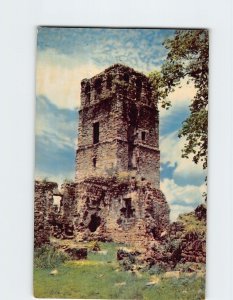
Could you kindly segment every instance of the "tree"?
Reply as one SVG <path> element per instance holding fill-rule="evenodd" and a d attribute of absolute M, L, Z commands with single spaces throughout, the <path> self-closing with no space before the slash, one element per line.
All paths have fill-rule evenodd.
<path fill-rule="evenodd" d="M 182 123 L 182 127 L 179 132 L 178 137 L 185 137 L 186 142 L 182 151 L 182 157 L 189 158 L 191 154 L 194 163 L 202 163 L 203 169 L 207 169 L 208 143 L 208 86 L 208 68 L 209 52 L 208 31 L 203 29 L 198 30 L 177 30 L 173 38 L 166 39 L 163 44 L 168 51 L 167 57 L 161 69 L 161 72 L 156 71 L 151 73 L 149 76 L 152 83 L 156 91 L 159 102 L 160 101 L 163 108 L 168 109 L 172 104 L 166 99 L 169 93 L 173 92 L 175 87 L 179 85 L 182 79 L 186 79 L 188 84 L 193 81 L 196 90 L 196 95 L 192 100 L 190 106 L 190 114 L 186 120 Z"/>

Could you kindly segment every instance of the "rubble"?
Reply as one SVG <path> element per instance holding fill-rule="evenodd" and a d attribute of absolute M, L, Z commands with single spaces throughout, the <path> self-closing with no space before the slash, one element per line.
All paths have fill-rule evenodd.
<path fill-rule="evenodd" d="M 65 251 L 71 258 L 76 260 L 87 259 L 87 248 L 83 248 L 69 247 L 65 249 Z"/>

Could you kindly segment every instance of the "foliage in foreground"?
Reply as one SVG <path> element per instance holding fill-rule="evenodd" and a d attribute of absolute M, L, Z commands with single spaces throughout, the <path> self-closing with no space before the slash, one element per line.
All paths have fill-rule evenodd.
<path fill-rule="evenodd" d="M 34 268 L 47 269 L 58 267 L 59 265 L 63 263 L 69 259 L 69 256 L 66 254 L 60 251 L 56 250 L 56 248 L 52 246 L 46 245 L 42 247 L 34 250 Z"/>
<path fill-rule="evenodd" d="M 116 257 L 117 245 L 113 243 L 101 243 L 102 253 L 95 252 L 90 252 L 87 260 L 75 261 L 69 261 L 57 266 L 58 273 L 55 277 L 50 275 L 50 270 L 35 268 L 34 273 L 34 296 L 40 298 L 68 298 L 99 299 L 138 299 L 183 300 L 204 300 L 204 278 L 195 276 L 183 276 L 179 278 L 164 278 L 161 272 L 158 276 L 158 283 L 154 285 L 146 285 L 151 281 L 152 275 L 148 272 L 141 272 L 139 276 L 131 272 L 125 272 L 120 269 Z"/>

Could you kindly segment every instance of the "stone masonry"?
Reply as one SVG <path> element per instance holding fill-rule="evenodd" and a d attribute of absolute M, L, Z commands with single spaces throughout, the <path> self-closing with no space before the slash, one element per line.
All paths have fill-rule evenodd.
<path fill-rule="evenodd" d="M 81 107 L 79 113 L 79 124 L 78 145 L 76 161 L 76 183 L 90 176 L 104 176 L 113 175 L 118 172 L 128 172 L 139 178 L 143 177 L 152 183 L 155 188 L 159 188 L 160 177 L 159 174 L 160 162 L 159 141 L 159 116 L 157 108 L 157 100 L 147 77 L 126 66 L 116 64 L 90 79 L 84 79 L 81 83 Z"/>
<path fill-rule="evenodd" d="M 58 191 L 58 184 L 54 182 L 40 181 L 35 181 L 34 213 L 34 246 L 39 247 L 45 244 L 50 244 L 50 237 L 62 238 L 66 238 L 70 239 L 74 238 L 74 226 L 75 214 L 77 210 L 77 205 L 75 195 L 75 183 L 67 183 L 63 184 L 60 191 Z M 55 201 L 55 197 L 60 200 Z"/>
<path fill-rule="evenodd" d="M 134 179 L 128 180 L 121 180 L 114 178 L 89 177 L 79 184 L 78 188 L 79 198 L 77 210 L 78 214 L 75 226 L 77 230 L 77 237 L 81 239 L 90 240 L 96 240 L 122 242 L 128 244 L 137 245 L 141 247 L 149 245 L 148 243 L 160 238 L 160 236 L 169 223 L 169 208 L 164 196 L 160 190 L 151 187 L 151 184 L 145 181 L 138 182 Z"/>
<path fill-rule="evenodd" d="M 64 183 L 59 192 L 56 183 L 46 182 L 36 182 L 35 203 L 35 245 L 39 245 L 49 242 L 49 237 L 80 240 L 109 240 L 137 245 L 146 248 L 153 240 L 159 240 L 161 234 L 169 224 L 169 208 L 165 198 L 159 187 L 160 178 L 159 171 L 160 166 L 159 137 L 159 118 L 157 106 L 157 100 L 147 77 L 126 66 L 117 64 L 110 67 L 103 72 L 90 79 L 84 79 L 81 84 L 81 107 L 79 113 L 78 146 L 76 160 L 76 178 L 75 183 Z M 55 201 L 55 197 L 60 199 Z"/>
<path fill-rule="evenodd" d="M 51 182 L 45 182 L 35 181 L 35 185 L 34 208 L 34 243 L 35 247 L 39 247 L 45 244 L 49 244 L 50 230 L 50 226 L 48 220 L 48 216 L 49 212 L 53 205 L 53 190 L 57 188 L 57 183 Z"/>
<path fill-rule="evenodd" d="M 156 98 L 149 80 L 146 76 L 120 64 L 116 64 L 90 79 L 84 79 L 81 84 L 81 107 L 79 113 L 78 146 L 76 160 L 76 179 L 77 217 L 75 221 L 75 226 L 78 239 L 89 239 L 110 240 L 143 246 L 158 238 L 162 232 L 169 224 L 169 209 L 165 197 L 159 189 L 160 179 L 159 169 L 160 165 L 159 138 L 159 116 Z"/>

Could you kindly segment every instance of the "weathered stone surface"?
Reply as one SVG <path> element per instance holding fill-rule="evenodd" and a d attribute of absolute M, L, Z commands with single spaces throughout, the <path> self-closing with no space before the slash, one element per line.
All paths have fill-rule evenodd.
<path fill-rule="evenodd" d="M 77 167 L 76 178 L 78 182 L 90 176 L 108 176 L 118 172 L 127 172 L 139 177 L 144 177 L 148 180 L 157 188 L 159 188 L 159 181 L 160 155 L 158 147 L 159 122 L 158 117 L 157 102 L 148 79 L 145 75 L 139 73 L 128 67 L 118 64 L 110 67 L 103 72 L 90 79 L 86 79 L 82 81 L 81 94 L 81 107 L 79 113 L 79 134 L 77 155 L 76 162 Z"/>
<path fill-rule="evenodd" d="M 133 271 L 136 269 L 136 265 L 138 262 L 138 257 L 140 254 L 140 252 L 132 250 L 126 249 L 118 249 L 117 254 L 117 260 L 119 261 L 120 265 L 124 270 L 129 271 Z"/>
<path fill-rule="evenodd" d="M 190 222 L 189 226 L 186 224 L 180 221 L 171 223 L 167 228 L 167 233 L 163 235 L 159 242 L 149 245 L 146 253 L 143 259 L 151 266 L 156 265 L 161 267 L 167 270 L 175 268 L 177 264 L 194 263 L 206 263 L 206 241 L 205 224 L 206 220 L 205 207 L 201 206 L 197 207 L 195 211 L 184 215 Z M 201 219 L 199 213 L 201 210 Z M 201 221 L 198 225 L 198 220 Z M 190 224 L 192 225 L 190 228 Z"/>
<path fill-rule="evenodd" d="M 71 258 L 76 260 L 87 259 L 87 248 L 67 248 L 66 247 L 65 252 L 68 253 Z"/>
<path fill-rule="evenodd" d="M 35 181 L 35 195 L 34 218 L 35 222 L 34 227 L 34 243 L 35 247 L 39 247 L 44 244 L 48 244 L 50 237 L 62 238 L 71 239 L 75 237 L 74 230 L 74 215 L 76 211 L 75 184 L 73 183 L 69 183 L 63 184 L 59 192 L 57 183 L 52 182 L 40 181 Z M 60 204 L 55 203 L 54 198 L 55 196 L 60 198 Z"/>
<path fill-rule="evenodd" d="M 48 219 L 49 212 L 52 207 L 53 203 L 53 190 L 57 188 L 57 183 L 51 182 L 45 182 L 35 181 L 34 204 L 34 245 L 35 247 L 39 247 L 43 245 L 44 244 L 48 244 L 49 242 L 50 232 L 50 228 L 49 224 Z"/>
<path fill-rule="evenodd" d="M 202 204 L 198 206 L 195 210 L 195 216 L 199 219 L 197 220 L 202 220 L 206 221 L 207 214 L 207 210 L 205 205 Z"/>
<path fill-rule="evenodd" d="M 169 210 L 168 205 L 161 191 L 151 187 L 151 185 L 143 182 L 137 183 L 134 179 L 127 181 L 120 182 L 117 178 L 109 178 L 109 179 L 97 177 L 97 178 L 92 177 L 85 180 L 77 186 L 78 200 L 76 226 L 79 237 L 83 239 L 96 240 L 110 240 L 137 245 L 143 247 L 153 240 L 158 238 L 163 230 L 169 225 Z"/>
<path fill-rule="evenodd" d="M 46 213 L 47 223 L 50 227 L 48 232 L 50 236 L 63 239 L 94 240 L 122 242 L 136 245 L 145 249 L 151 241 L 158 240 L 169 223 L 169 207 L 163 194 L 159 189 L 159 181 L 160 155 L 158 147 L 159 136 L 157 100 L 147 77 L 126 66 L 117 64 L 110 67 L 103 72 L 88 80 L 83 80 L 81 90 L 81 108 L 79 114 L 79 135 L 76 162 L 76 184 L 65 183 L 59 192 L 57 188 L 50 192 L 51 203 L 46 206 Z M 53 196 L 61 196 L 60 205 L 54 205 Z"/>

